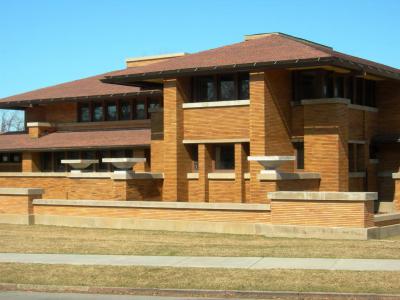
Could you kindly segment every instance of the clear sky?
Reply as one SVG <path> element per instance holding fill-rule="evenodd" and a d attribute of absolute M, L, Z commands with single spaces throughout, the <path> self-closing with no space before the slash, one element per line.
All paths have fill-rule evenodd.
<path fill-rule="evenodd" d="M 400 68 L 400 25 L 399 20 L 400 0 L 291 0 L 200 0 L 196 1 L 120 0 L 0 0 L 0 98 L 51 85 L 123 68 L 125 58 L 130 57 L 177 52 L 194 52 L 240 41 L 245 34 L 279 31 L 331 46 L 337 50 Z"/>

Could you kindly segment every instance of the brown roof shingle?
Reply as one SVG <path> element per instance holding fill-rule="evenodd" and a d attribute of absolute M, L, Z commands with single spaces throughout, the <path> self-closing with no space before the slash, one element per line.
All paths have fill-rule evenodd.
<path fill-rule="evenodd" d="M 35 150 L 67 149 L 82 148 L 101 148 L 116 147 L 145 146 L 150 145 L 151 134 L 149 129 L 136 129 L 132 130 L 126 129 L 121 130 L 110 130 L 88 131 L 62 132 L 61 131 L 48 134 L 39 138 L 30 138 L 28 134 L 24 133 L 18 134 L 13 133 L 0 135 L 0 151 Z"/>
<path fill-rule="evenodd" d="M 219 67 L 233 65 L 289 61 L 331 58 L 346 60 L 356 63 L 376 68 L 381 68 L 386 71 L 395 73 L 400 76 L 400 70 L 370 61 L 341 53 L 335 51 L 331 48 L 294 37 L 283 34 L 277 33 L 254 39 L 248 40 L 230 45 L 170 59 L 165 61 L 141 67 L 129 68 L 104 77 L 108 79 L 116 79 L 126 77 L 136 77 L 140 76 L 144 79 L 151 73 L 160 73 L 160 77 L 163 76 L 162 72 L 189 69 L 196 68 Z"/>
<path fill-rule="evenodd" d="M 0 99 L 0 105 L 9 103 L 26 102 L 37 100 L 47 100 L 51 99 L 58 100 L 96 96 L 102 96 L 124 94 L 137 93 L 141 92 L 140 88 L 131 86 L 126 86 L 104 83 L 99 80 L 106 75 L 110 76 L 117 73 L 119 71 L 115 71 L 82 79 L 56 85 L 20 94 Z"/>

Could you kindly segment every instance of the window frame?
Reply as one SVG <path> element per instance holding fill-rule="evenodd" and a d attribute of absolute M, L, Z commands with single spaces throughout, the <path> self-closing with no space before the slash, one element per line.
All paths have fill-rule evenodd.
<path fill-rule="evenodd" d="M 233 144 L 215 144 L 213 147 L 213 161 L 212 159 L 213 171 L 216 172 L 234 172 L 235 170 L 235 145 Z M 222 168 L 220 167 L 221 161 L 220 156 L 221 158 L 221 153 L 218 154 L 218 148 L 219 149 L 223 148 L 221 147 L 231 147 L 233 156 L 232 159 L 233 164 L 232 168 Z"/>

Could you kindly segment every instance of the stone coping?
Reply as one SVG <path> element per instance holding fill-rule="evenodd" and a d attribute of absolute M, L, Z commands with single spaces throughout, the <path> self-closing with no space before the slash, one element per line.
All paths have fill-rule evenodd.
<path fill-rule="evenodd" d="M 297 180 L 316 179 L 320 179 L 321 177 L 319 173 L 299 172 L 293 173 L 279 172 L 271 173 L 273 172 L 269 173 L 261 173 L 257 175 L 257 179 L 261 181 L 276 180 Z"/>
<path fill-rule="evenodd" d="M 395 179 L 395 177 L 393 177 L 393 174 L 397 174 L 398 173 L 393 173 L 393 171 L 380 171 L 382 172 L 378 172 L 378 177 L 389 177 Z"/>
<path fill-rule="evenodd" d="M 365 178 L 366 176 L 366 172 L 349 172 L 349 178 Z"/>
<path fill-rule="evenodd" d="M 256 204 L 234 203 L 228 203 L 184 202 L 174 202 L 152 201 L 125 201 L 103 200 L 77 200 L 55 199 L 36 199 L 32 201 L 34 205 L 43 205 L 66 206 L 80 206 L 103 207 L 141 208 L 171 209 L 187 209 L 210 210 L 226 210 L 249 211 L 270 211 L 270 204 Z"/>
<path fill-rule="evenodd" d="M 398 173 L 392 173 L 392 178 L 395 179 L 400 179 L 400 172 L 396 172 Z"/>
<path fill-rule="evenodd" d="M 146 158 L 104 158 L 103 157 L 102 162 L 107 163 L 137 163 L 146 162 Z"/>
<path fill-rule="evenodd" d="M 235 173 L 233 172 L 216 172 L 214 173 L 208 173 L 208 179 L 221 180 L 235 180 Z"/>
<path fill-rule="evenodd" d="M 193 172 L 191 173 L 187 173 L 187 179 L 199 179 L 199 173 L 197 172 Z"/>
<path fill-rule="evenodd" d="M 343 104 L 350 105 L 350 100 L 345 98 L 321 98 L 317 99 L 307 99 L 301 100 L 301 104 L 304 105 L 323 104 Z"/>
<path fill-rule="evenodd" d="M 377 200 L 379 195 L 375 192 L 323 192 L 301 191 L 279 191 L 277 192 L 269 192 L 268 197 L 272 200 L 281 200 L 304 201 L 362 201 L 360 202 L 368 201 Z"/>
<path fill-rule="evenodd" d="M 351 104 L 351 103 L 350 99 L 342 98 L 321 98 L 317 99 L 307 99 L 301 100 L 301 105 L 325 104 L 347 104 L 350 109 L 360 110 L 365 111 L 371 112 L 375 112 L 375 113 L 379 111 L 378 108 L 367 106 L 355 104 Z"/>
<path fill-rule="evenodd" d="M 395 220 L 400 220 L 400 212 L 398 213 L 393 213 L 379 214 L 374 216 L 374 220 L 375 222 L 379 222 Z"/>
<path fill-rule="evenodd" d="M 32 127 L 52 127 L 55 126 L 51 123 L 47 122 L 28 122 L 26 126 L 29 128 Z"/>
<path fill-rule="evenodd" d="M 0 177 L 57 177 L 80 178 L 99 178 L 124 179 L 164 179 L 164 173 L 138 172 L 133 172 L 127 176 L 122 176 L 125 174 L 116 174 L 112 172 L 83 172 L 79 173 L 61 172 L 0 172 Z"/>
<path fill-rule="evenodd" d="M 198 108 L 220 107 L 243 106 L 247 106 L 250 105 L 250 100 L 227 100 L 225 101 L 219 101 L 199 102 L 187 103 L 183 103 L 182 106 L 183 109 Z"/>
<path fill-rule="evenodd" d="M 294 161 L 296 157 L 292 156 L 248 156 L 247 159 L 249 161 L 270 161 L 281 161 L 285 162 L 290 161 Z"/>
<path fill-rule="evenodd" d="M 217 143 L 239 143 L 250 142 L 250 139 L 248 138 L 236 138 L 232 139 L 186 139 L 181 142 L 184 144 L 207 144 L 212 143 L 210 144 Z"/>
<path fill-rule="evenodd" d="M 44 189 L 38 188 L 0 188 L 0 195 L 41 195 L 44 193 Z"/>

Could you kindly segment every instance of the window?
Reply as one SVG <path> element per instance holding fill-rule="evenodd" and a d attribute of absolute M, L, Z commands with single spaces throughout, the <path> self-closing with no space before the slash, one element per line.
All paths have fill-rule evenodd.
<path fill-rule="evenodd" d="M 296 168 L 300 170 L 303 170 L 304 168 L 304 142 L 294 142 L 293 145 L 295 149 L 296 163 Z"/>
<path fill-rule="evenodd" d="M 82 122 L 89 122 L 90 120 L 90 110 L 89 103 L 82 103 L 78 105 L 79 109 L 79 121 Z"/>
<path fill-rule="evenodd" d="M 249 74 L 247 73 L 243 74 L 239 74 L 238 80 L 239 92 L 239 100 L 245 100 L 250 98 L 249 87 Z"/>
<path fill-rule="evenodd" d="M 95 165 L 96 171 L 103 172 L 111 171 L 110 170 L 110 165 L 107 163 L 103 163 L 102 160 L 103 158 L 107 158 L 110 157 L 110 152 L 107 150 L 103 150 L 101 151 L 97 151 L 96 156 L 99 161 L 99 163 Z"/>
<path fill-rule="evenodd" d="M 235 80 L 233 75 L 224 75 L 220 77 L 219 86 L 219 99 L 222 100 L 232 100 L 236 98 L 235 87 Z"/>
<path fill-rule="evenodd" d="M 20 163 L 22 159 L 21 157 L 21 153 L 1 153 L 0 156 L 0 163 Z"/>
<path fill-rule="evenodd" d="M 116 121 L 118 119 L 117 112 L 117 106 L 116 102 L 106 103 L 106 120 L 109 121 Z"/>
<path fill-rule="evenodd" d="M 194 172 L 198 172 L 198 166 L 199 168 L 198 161 L 198 145 L 188 145 L 188 150 L 191 160 L 191 170 Z"/>
<path fill-rule="evenodd" d="M 332 98 L 332 97 L 345 98 L 350 99 L 351 103 L 360 105 L 375 106 L 375 82 L 371 80 L 368 80 L 348 74 L 341 74 L 330 71 L 322 70 L 308 70 L 304 71 L 295 71 L 293 74 L 293 94 L 295 103 L 305 99 Z"/>
<path fill-rule="evenodd" d="M 145 100 L 136 100 L 135 103 L 135 119 L 147 119 L 147 113 L 146 109 Z"/>
<path fill-rule="evenodd" d="M 104 120 L 103 103 L 94 103 L 93 106 L 93 121 L 98 122 L 98 121 L 102 121 Z"/>
<path fill-rule="evenodd" d="M 132 119 L 132 112 L 131 101 L 121 101 L 120 104 L 120 120 L 128 120 Z"/>
<path fill-rule="evenodd" d="M 65 172 L 66 170 L 66 165 L 61 163 L 61 160 L 65 159 L 65 152 L 55 152 L 53 157 L 54 163 L 54 171 L 57 172 Z"/>
<path fill-rule="evenodd" d="M 98 101 L 94 103 L 80 103 L 78 106 L 78 122 L 88 122 L 92 121 L 94 122 L 123 120 L 142 119 L 149 119 L 149 109 L 155 109 L 162 106 L 162 101 L 158 98 L 151 98 L 149 99 L 127 100 L 105 101 Z"/>
<path fill-rule="evenodd" d="M 44 172 L 52 172 L 53 170 L 53 153 L 51 152 L 44 152 L 40 154 L 40 159 L 41 171 Z"/>
<path fill-rule="evenodd" d="M 209 76 L 205 76 L 193 77 L 192 84 L 192 102 L 213 101 L 225 101 L 223 100 L 249 99 L 249 73 L 242 73 L 236 74 L 228 74 Z"/>
<path fill-rule="evenodd" d="M 230 144 L 228 145 L 221 145 L 215 146 L 215 169 L 218 170 L 232 170 L 235 168 L 234 157 L 234 145 Z"/>

